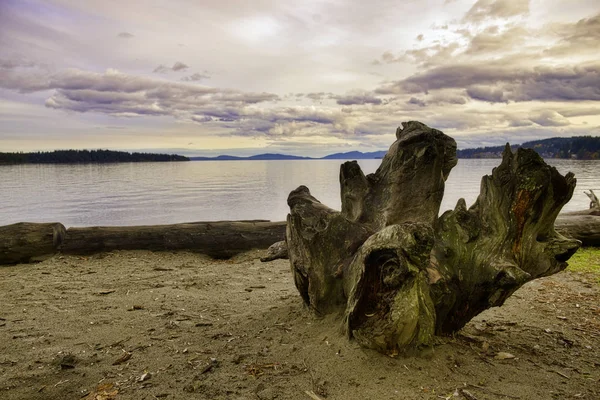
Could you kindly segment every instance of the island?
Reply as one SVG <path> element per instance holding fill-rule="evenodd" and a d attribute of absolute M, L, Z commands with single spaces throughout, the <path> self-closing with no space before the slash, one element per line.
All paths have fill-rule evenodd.
<path fill-rule="evenodd" d="M 188 157 L 172 154 L 160 154 L 146 153 L 103 150 L 59 150 L 48 152 L 0 152 L 0 165 L 31 164 L 68 164 L 101 163 L 136 162 L 157 162 L 180 161 L 191 161 Z"/>

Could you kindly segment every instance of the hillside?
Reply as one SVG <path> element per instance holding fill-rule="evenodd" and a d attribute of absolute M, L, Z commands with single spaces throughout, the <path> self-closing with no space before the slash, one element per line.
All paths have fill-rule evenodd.
<path fill-rule="evenodd" d="M 178 161 L 189 161 L 189 158 L 183 156 L 171 154 L 133 153 L 119 151 L 101 150 L 59 150 L 50 152 L 14 153 L 4 153 L 0 152 L 0 165 L 17 164 L 64 164 L 97 163 L 132 162 L 155 162 Z"/>
<path fill-rule="evenodd" d="M 189 158 L 193 161 L 227 161 L 250 160 L 316 160 L 327 159 L 346 160 L 367 159 L 382 158 L 386 153 L 386 151 L 369 152 L 365 153 L 358 151 L 353 151 L 351 152 L 331 154 L 320 158 L 299 156 L 273 153 L 260 154 L 246 157 L 226 155 L 221 155 L 213 157 L 204 157 L 198 156 Z"/>
<path fill-rule="evenodd" d="M 524 148 L 535 149 L 543 158 L 578 159 L 586 160 L 595 159 L 600 159 L 600 137 L 584 136 L 579 137 L 561 138 L 553 138 L 526 142 L 520 145 L 511 145 L 513 151 L 520 147 Z M 505 146 L 496 146 L 494 147 L 486 147 L 458 150 L 457 153 L 458 158 L 501 158 Z"/>

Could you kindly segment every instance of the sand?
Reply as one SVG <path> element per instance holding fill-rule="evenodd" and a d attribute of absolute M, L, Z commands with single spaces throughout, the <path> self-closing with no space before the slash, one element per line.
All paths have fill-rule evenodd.
<path fill-rule="evenodd" d="M 503 307 L 486 311 L 453 337 L 440 339 L 436 345 L 414 356 L 393 358 L 362 348 L 340 335 L 338 317 L 316 318 L 303 304 L 294 287 L 287 260 L 262 263 L 257 258 L 264 253 L 256 251 L 222 262 L 192 253 L 155 253 L 144 251 L 120 251 L 86 257 L 56 256 L 38 264 L 0 267 L 0 399 L 317 399 L 600 399 L 600 286 L 588 276 L 568 271 L 529 283 L 512 296 Z"/>

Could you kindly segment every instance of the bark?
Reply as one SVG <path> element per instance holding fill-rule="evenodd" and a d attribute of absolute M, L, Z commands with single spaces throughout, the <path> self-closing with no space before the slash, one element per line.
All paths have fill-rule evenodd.
<path fill-rule="evenodd" d="M 565 268 L 567 260 L 580 245 L 579 241 L 563 237 L 554 230 L 554 222 L 561 208 L 571 198 L 576 182 L 571 173 L 563 177 L 532 150 L 519 149 L 514 155 L 507 145 L 501 165 L 482 180 L 480 197 L 469 210 L 462 198 L 454 210 L 446 212 L 438 219 L 439 206 L 443 197 L 444 183 L 456 161 L 456 146 L 454 140 L 439 131 L 413 120 L 397 130 L 397 141 L 392 145 L 376 173 L 365 176 L 356 162 L 347 162 L 341 166 L 340 176 L 342 211 L 338 212 L 323 205 L 303 185 L 291 193 L 288 199 L 290 210 L 286 235 L 290 261 L 295 282 L 304 301 L 318 314 L 337 312 L 343 315 L 343 330 L 364 346 L 392 355 L 430 344 L 435 335 L 454 333 L 481 311 L 500 304 L 518 288 L 529 280 L 555 273 Z"/>
<path fill-rule="evenodd" d="M 275 242 L 280 241 L 285 237 L 286 222 L 250 221 L 219 221 L 217 222 L 202 222 L 167 225 L 120 227 L 102 227 L 72 228 L 68 229 L 60 251 L 66 254 L 87 254 L 106 251 L 119 250 L 151 250 L 155 251 L 176 250 L 184 250 L 206 254 L 214 258 L 229 258 L 237 254 L 254 249 L 265 249 Z"/>
<path fill-rule="evenodd" d="M 0 265 L 39 261 L 56 253 L 57 249 L 63 241 L 65 234 L 65 227 L 59 223 L 18 223 L 5 226 L 0 226 Z"/>

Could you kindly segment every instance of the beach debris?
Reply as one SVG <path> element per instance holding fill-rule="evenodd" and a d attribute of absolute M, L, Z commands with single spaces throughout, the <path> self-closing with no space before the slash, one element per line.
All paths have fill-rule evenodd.
<path fill-rule="evenodd" d="M 477 399 L 478 398 L 468 391 L 464 389 L 461 388 L 457 390 L 459 394 L 467 400 L 479 400 Z"/>
<path fill-rule="evenodd" d="M 201 369 L 200 373 L 203 374 L 213 370 L 214 368 L 218 367 L 219 363 L 217 359 L 211 357 L 208 364 L 207 364 Z"/>
<path fill-rule="evenodd" d="M 254 364 L 249 364 L 245 366 L 246 372 L 250 375 L 256 377 L 260 376 L 264 374 L 264 370 L 269 369 L 271 369 L 276 370 L 280 368 L 280 364 L 278 363 L 272 363 L 260 364 L 252 363 Z"/>
<path fill-rule="evenodd" d="M 132 354 L 133 353 L 127 352 L 124 350 L 123 349 L 123 354 L 111 364 L 114 365 L 119 365 L 127 361 L 131 358 Z"/>
<path fill-rule="evenodd" d="M 555 370 L 552 371 L 554 372 L 562 377 L 566 379 L 570 379 L 571 378 L 567 375 L 559 371 Z"/>
<path fill-rule="evenodd" d="M 482 345 L 482 350 L 485 354 L 486 353 L 489 351 L 489 343 L 486 341 L 484 341 Z"/>
<path fill-rule="evenodd" d="M 116 290 L 113 290 L 110 289 L 106 290 L 102 290 L 95 293 L 97 295 L 106 295 L 116 292 Z"/>
<path fill-rule="evenodd" d="M 146 381 L 152 377 L 152 374 L 149 372 L 145 371 L 137 380 L 138 382 L 142 382 Z"/>
<path fill-rule="evenodd" d="M 128 308 L 128 311 L 141 310 L 145 309 L 144 308 L 142 305 L 138 305 L 134 304 L 129 310 Z"/>
<path fill-rule="evenodd" d="M 112 400 L 116 399 L 116 397 L 119 391 L 114 386 L 114 384 L 110 383 L 103 383 L 99 385 L 98 384 L 97 388 L 88 394 L 81 400 Z"/>
<path fill-rule="evenodd" d="M 312 391 L 308 391 L 308 390 L 304 392 L 312 399 L 315 400 L 323 400 L 323 398 L 322 398 Z"/>
<path fill-rule="evenodd" d="M 516 357 L 512 354 L 507 352 L 498 352 L 495 356 L 494 358 L 500 360 L 510 359 L 514 359 Z"/>
<path fill-rule="evenodd" d="M 65 353 L 56 360 L 55 359 L 54 364 L 60 366 L 61 369 L 71 369 L 75 368 L 77 361 L 76 357 L 70 353 Z"/>

